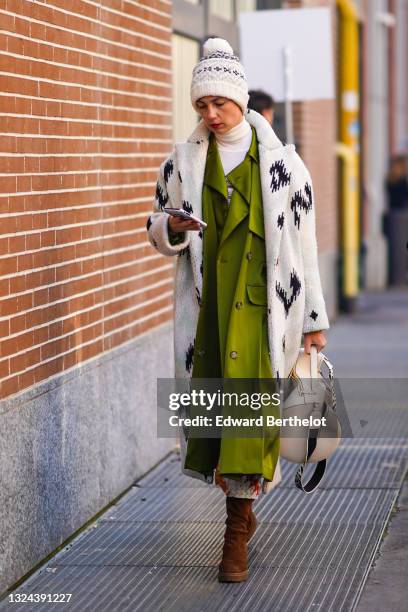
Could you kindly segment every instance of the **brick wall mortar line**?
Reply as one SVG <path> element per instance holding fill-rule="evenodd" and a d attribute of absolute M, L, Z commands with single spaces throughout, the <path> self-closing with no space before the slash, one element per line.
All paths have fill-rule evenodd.
<path fill-rule="evenodd" d="M 3 218 L 16 217 L 30 215 L 39 215 L 60 212 L 68 212 L 73 210 L 80 211 L 90 209 L 114 206 L 122 204 L 127 205 L 138 204 L 142 203 L 151 204 L 153 197 L 153 193 L 151 198 L 143 196 L 136 198 L 106 201 L 103 201 L 75 206 L 73 203 L 68 206 L 57 208 L 36 210 L 32 211 L 27 209 L 26 210 L 12 213 L 13 212 L 0 213 L 0 220 Z M 153 211 L 150 209 L 143 212 L 147 215 Z M 36 192 L 30 192 L 30 195 L 34 195 Z"/>
<path fill-rule="evenodd" d="M 58 286 L 63 286 L 70 283 L 84 280 L 94 276 L 123 269 L 124 268 L 145 263 L 150 261 L 153 262 L 162 259 L 163 256 L 159 254 L 154 254 L 141 258 L 136 261 L 133 260 L 105 268 L 101 268 L 101 269 L 77 276 L 71 277 L 67 279 L 57 281 L 53 283 L 47 283 L 34 288 L 35 291 L 45 288 L 50 288 Z M 9 295 L 9 297 L 18 297 L 28 293 L 27 289 L 26 290 Z M 168 269 L 173 268 L 173 263 L 168 265 Z M 158 269 L 159 271 L 163 268 L 154 268 L 153 272 Z M 72 297 L 78 297 L 78 294 L 74 294 Z M 42 328 L 42 325 L 38 326 Z"/>
<path fill-rule="evenodd" d="M 116 217 L 109 217 L 97 219 L 90 221 L 85 221 L 72 224 L 57 226 L 48 226 L 45 228 L 33 230 L 23 230 L 20 232 L 15 232 L 7 234 L 0 234 L 0 238 L 13 238 L 18 236 L 35 235 L 40 235 L 45 232 L 53 231 L 57 232 L 61 230 L 71 229 L 84 227 L 88 227 L 94 225 L 96 226 L 112 222 L 129 220 L 133 220 L 146 217 L 146 213 L 143 212 L 132 215 L 124 215 Z M 60 246 L 69 246 L 68 243 L 62 243 L 44 248 L 52 248 Z M 6 256 L 16 255 L 17 256 L 25 253 L 29 253 L 29 251 L 22 251 L 24 252 L 11 253 Z M 37 249 L 32 249 L 33 253 L 44 249 L 41 248 Z M 0 260 L 2 258 L 5 256 L 0 256 Z M 71 244 L 78 244 L 76 242 Z"/>
<path fill-rule="evenodd" d="M 133 51 L 138 51 L 145 54 L 157 57 L 161 59 L 169 60 L 169 56 L 161 53 L 145 49 L 142 47 L 137 47 L 118 42 L 110 39 L 107 39 L 90 34 L 85 34 L 79 30 L 75 30 L 52 24 L 48 22 L 25 16 L 24 15 L 0 9 L 0 14 L 3 14 L 26 21 L 30 23 L 35 23 L 49 28 L 58 30 L 72 34 L 79 37 L 91 39 L 101 43 L 107 43 L 113 46 Z M 139 35 L 142 39 L 147 37 L 138 33 L 132 32 L 132 35 Z M 151 38 L 151 42 L 158 42 L 159 39 Z M 104 24 L 98 23 L 99 26 Z"/>
<path fill-rule="evenodd" d="M 151 300 L 143 302 L 134 307 L 114 313 L 108 317 L 103 317 L 85 325 L 83 325 L 68 333 L 52 338 L 40 343 L 31 345 L 28 349 L 26 348 L 6 356 L 7 359 L 14 358 L 24 354 L 30 351 L 61 340 L 109 320 L 113 318 L 121 316 L 133 310 L 144 307 L 152 302 L 156 301 L 165 297 L 173 296 L 173 291 L 167 291 L 157 296 Z M 172 279 L 164 279 L 156 284 L 142 288 L 138 290 L 118 297 L 107 302 L 102 302 L 94 306 L 71 314 L 66 317 L 58 319 L 54 319 L 48 325 L 56 323 L 60 321 L 66 320 L 74 316 L 78 316 L 84 313 L 99 309 L 126 298 L 130 298 L 140 293 L 150 289 L 154 289 L 170 283 Z M 16 336 L 18 337 L 35 330 L 27 329 Z M 7 336 L 2 340 L 10 340 L 12 336 Z"/>
<path fill-rule="evenodd" d="M 157 36 L 151 36 L 140 31 L 123 27 L 115 26 L 110 23 L 81 14 L 70 11 L 57 6 L 48 1 L 46 7 L 50 8 L 57 13 L 68 15 L 84 22 L 88 22 L 115 32 L 128 34 L 130 36 L 138 36 L 145 40 L 156 43 L 158 42 L 165 47 L 171 47 L 171 43 L 161 39 L 160 34 Z M 57 25 L 58 29 L 68 30 L 69 31 L 77 34 L 79 33 L 83 35 L 81 30 L 73 30 Z M 44 7 L 44 3 L 37 0 L 30 0 L 30 4 Z M 4 12 L 10 13 L 15 17 L 20 18 L 20 14 L 12 11 L 4 11 Z M 163 26 L 164 31 L 169 34 L 171 33 L 171 27 L 167 28 Z M 35 22 L 42 21 L 32 17 L 28 17 L 29 20 Z M 86 35 L 93 39 L 94 36 L 87 33 Z M 152 27 L 157 27 L 157 24 L 153 22 Z M 111 39 L 101 38 L 104 41 L 108 41 Z M 144 23 L 149 25 L 149 19 Z M 125 12 L 122 16 L 126 16 Z"/>
<path fill-rule="evenodd" d="M 23 98 L 44 102 L 67 104 L 71 104 L 76 106 L 93 107 L 96 109 L 107 109 L 140 112 L 152 114 L 160 114 L 172 116 L 172 111 L 159 110 L 153 109 L 147 109 L 140 107 L 113 105 L 109 105 L 101 103 L 93 103 L 76 100 L 72 100 L 65 98 L 50 98 L 19 93 L 9 92 L 0 92 L 0 96 L 4 97 Z M 136 96 L 143 97 L 144 100 L 149 99 L 156 100 L 157 96 L 145 93 L 147 94 L 136 94 Z M 166 102 L 168 102 L 168 98 L 164 98 Z"/>
<path fill-rule="evenodd" d="M 86 125 L 102 125 L 100 126 L 109 125 L 150 129 L 157 130 L 172 129 L 172 124 L 157 124 L 139 123 L 103 120 L 74 118 L 69 117 L 36 115 L 32 114 L 8 113 L 1 112 L 0 117 L 12 117 L 24 119 L 26 118 L 31 119 L 37 119 L 41 121 L 46 121 L 72 123 L 82 123 Z"/>
<path fill-rule="evenodd" d="M 105 6 L 99 3 L 93 2 L 89 0 L 81 0 L 83 4 L 93 6 L 101 10 L 121 16 L 125 16 L 127 18 L 143 25 L 147 24 L 151 26 L 166 32 L 171 32 L 171 27 L 164 26 L 151 21 L 148 19 L 144 19 L 131 14 L 124 11 L 119 11 L 110 7 Z M 56 9 L 67 13 L 71 15 L 76 15 L 77 13 L 72 12 L 62 8 L 54 4 L 49 0 L 48 0 L 47 5 L 52 7 Z M 36 0 L 31 0 L 33 4 L 42 5 L 43 3 Z M 165 17 L 171 17 L 168 13 Z M 97 22 L 100 20 L 92 20 Z"/>
<path fill-rule="evenodd" d="M 28 157 L 42 158 L 46 157 L 51 158 L 57 157 L 72 158 L 90 157 L 95 158 L 95 157 L 102 158 L 124 158 L 153 157 L 158 158 L 162 157 L 163 161 L 166 154 L 159 152 L 139 153 L 135 152 L 127 153 L 108 153 L 98 152 L 97 154 L 93 153 L 80 153 L 76 154 L 66 153 L 16 153 L 0 152 L 0 157 L 19 157 L 23 158 Z"/>
<path fill-rule="evenodd" d="M 71 295 L 63 300 L 59 300 L 47 303 L 35 308 L 35 310 L 52 306 L 68 301 L 80 298 L 95 292 L 101 291 L 134 281 L 150 275 L 172 270 L 172 264 L 168 265 L 153 269 L 147 271 L 106 285 L 103 285 L 99 288 L 95 288 L 79 293 L 75 293 Z M 106 302 L 101 302 L 100 304 L 78 311 L 71 312 L 65 316 L 56 318 L 51 321 L 33 326 L 6 336 L 2 339 L 12 339 L 32 331 L 36 331 L 67 319 L 73 316 L 87 312 L 97 307 L 103 306 Z M 72 281 L 82 280 L 82 276 L 74 279 L 70 279 L 63 284 L 67 284 Z M 48 288 L 54 286 L 61 286 L 63 283 L 54 283 L 45 287 Z M 29 292 L 25 291 L 8 297 L 21 296 Z M 15 313 L 19 316 L 24 315 L 27 311 Z M 173 278 L 169 277 L 168 282 L 173 282 Z M 98 274 L 103 274 L 105 270 L 100 270 Z M 127 293 L 122 296 L 126 297 Z M 112 270 L 117 269 L 112 267 Z M 4 317 L 6 319 L 11 317 Z"/>
<path fill-rule="evenodd" d="M 139 250 L 146 247 L 151 247 L 150 242 L 146 241 L 139 244 L 123 247 L 109 251 L 105 251 L 96 255 L 85 256 L 80 258 L 76 258 L 62 262 L 54 264 L 51 266 L 47 265 L 27 270 L 19 271 L 6 275 L 0 276 L 0 280 L 3 280 L 33 273 L 44 271 L 50 268 L 55 269 L 63 267 L 73 263 L 77 263 L 94 259 L 99 256 L 102 257 L 124 253 L 133 250 Z"/>
<path fill-rule="evenodd" d="M 93 58 L 98 58 L 113 62 L 116 62 L 121 65 L 126 65 L 133 66 L 137 68 L 144 68 L 159 72 L 162 72 L 166 74 L 171 74 L 172 72 L 170 68 L 163 68 L 149 64 L 127 60 L 104 54 L 89 51 L 77 47 L 73 47 L 52 42 L 34 37 L 27 36 L 6 30 L 0 29 L 0 34 L 21 40 L 27 40 L 27 41 L 54 48 L 70 51 Z M 33 57 L 26 55 L 20 55 L 23 59 Z"/>
<path fill-rule="evenodd" d="M 80 171 L 75 170 L 69 171 L 60 171 L 38 172 L 31 172 L 17 173 L 13 172 L 5 173 L 0 173 L 0 177 L 17 177 L 58 176 L 72 175 L 79 176 L 84 176 L 90 174 L 107 174 L 136 173 L 142 173 L 157 172 L 157 167 L 144 167 L 140 168 L 135 167 L 131 168 L 126 168 L 118 169 L 120 168 L 108 169 L 93 169 Z"/>
<path fill-rule="evenodd" d="M 90 341 L 77 346 L 74 348 L 47 359 L 25 369 L 15 373 L 11 376 L 0 381 L 4 383 L 13 378 L 38 367 L 60 358 L 70 353 L 75 352 L 91 344 L 98 342 L 124 330 L 130 327 L 132 327 L 141 323 L 162 313 L 167 312 L 173 309 L 173 305 L 170 305 L 143 317 L 120 328 L 115 329 L 110 332 L 104 333 L 100 336 Z M 99 356 L 111 349 L 107 349 L 109 350 L 98 353 Z M 79 362 L 83 364 L 86 360 Z M 78 367 L 77 363 L 74 367 Z M 67 368 L 64 372 L 69 370 Z"/>
<path fill-rule="evenodd" d="M 146 227 L 145 224 L 140 228 L 134 229 L 130 231 L 122 232 L 114 232 L 114 233 L 87 238 L 82 238 L 76 241 L 72 242 L 63 243 L 51 246 L 46 246 L 35 249 L 21 251 L 15 253 L 3 255 L 0 256 L 0 261 L 13 257 L 17 257 L 25 255 L 41 253 L 46 251 L 51 252 L 57 251 L 62 248 L 66 248 L 80 245 L 107 240 L 114 238 L 139 234 L 146 232 Z M 79 223 L 77 227 L 82 227 Z"/>
<path fill-rule="evenodd" d="M 38 85 L 44 83 L 49 83 L 55 85 L 74 88 L 75 89 L 83 89 L 100 94 L 100 92 L 119 95 L 120 94 L 131 98 L 140 97 L 144 97 L 144 94 L 131 92 L 127 90 L 113 89 L 106 88 L 99 86 L 96 88 L 85 84 L 66 81 L 59 81 L 55 79 L 48 79 L 41 77 L 36 77 L 28 75 L 22 75 L 12 72 L 0 71 L 0 76 L 10 77 L 22 80 L 34 81 Z M 161 83 L 147 80 L 140 79 L 138 83 L 154 86 L 165 89 L 171 92 L 171 85 Z M 168 101 L 169 97 L 151 94 L 152 98 L 156 100 Z"/>
<path fill-rule="evenodd" d="M 60 62 L 56 62 L 51 60 L 46 60 L 27 55 L 18 54 L 2 50 L 1 55 L 33 63 L 39 63 L 62 68 L 77 72 L 100 76 L 106 76 L 120 80 L 133 82 L 136 83 L 143 83 L 170 88 L 170 86 L 166 83 L 162 83 L 158 81 L 148 79 L 144 79 L 141 77 L 125 76 L 118 73 L 83 67 L 72 64 L 68 64 Z M 171 70 L 166 70 L 167 75 L 171 75 Z M 72 83 L 76 83 L 76 81 L 72 81 Z"/>
<path fill-rule="evenodd" d="M 145 143 L 161 144 L 168 143 L 172 143 L 171 139 L 138 138 L 134 137 L 124 138 L 101 136 L 87 136 L 87 141 L 104 142 L 122 142 Z M 32 138 L 48 140 L 49 139 L 68 140 L 80 140 L 82 137 L 75 135 L 71 136 L 67 135 L 62 136 L 57 134 L 46 134 L 28 133 L 2 132 L 1 136 L 11 137 L 23 139 L 24 138 Z"/>
<path fill-rule="evenodd" d="M 10 197 L 32 196 L 52 194 L 76 193 L 80 193 L 99 190 L 100 191 L 106 191 L 112 189 L 119 189 L 137 187 L 151 187 L 155 186 L 156 182 L 149 182 L 145 183 L 128 183 L 109 185 L 94 186 L 78 188 L 68 188 L 60 190 L 52 190 L 40 191 L 40 190 L 21 192 L 10 192 L 0 193 L 0 197 Z"/>
<path fill-rule="evenodd" d="M 146 5 L 141 5 L 138 1 L 130 0 L 124 0 L 123 4 L 125 5 L 126 3 L 134 6 L 138 8 L 142 8 L 148 11 L 158 15 L 168 17 L 169 15 L 170 14 L 159 10 L 155 8 L 150 7 Z M 165 4 L 170 4 L 166 2 Z"/>

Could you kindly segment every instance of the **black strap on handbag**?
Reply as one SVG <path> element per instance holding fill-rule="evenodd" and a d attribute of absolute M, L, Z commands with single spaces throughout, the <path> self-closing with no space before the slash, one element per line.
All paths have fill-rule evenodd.
<path fill-rule="evenodd" d="M 303 473 L 308 462 L 317 445 L 317 437 L 318 429 L 310 428 L 308 436 L 308 442 L 307 459 L 299 466 L 295 475 L 295 486 L 306 493 L 310 493 L 314 491 L 320 483 L 325 473 L 327 460 L 325 459 L 318 462 L 316 466 L 313 474 L 306 484 L 302 484 Z M 313 431 L 317 433 L 312 437 L 311 433 Z"/>

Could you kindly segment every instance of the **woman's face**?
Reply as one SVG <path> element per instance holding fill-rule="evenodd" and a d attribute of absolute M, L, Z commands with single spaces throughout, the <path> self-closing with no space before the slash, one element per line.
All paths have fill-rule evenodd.
<path fill-rule="evenodd" d="M 215 134 L 222 134 L 227 132 L 242 121 L 243 115 L 241 108 L 233 101 L 227 98 L 219 96 L 206 96 L 199 99 L 196 103 L 196 107 L 199 114 L 203 120 L 207 128 Z"/>

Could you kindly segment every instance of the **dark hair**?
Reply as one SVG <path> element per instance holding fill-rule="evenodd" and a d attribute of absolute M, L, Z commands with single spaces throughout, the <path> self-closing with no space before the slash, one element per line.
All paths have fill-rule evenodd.
<path fill-rule="evenodd" d="M 265 110 L 270 109 L 274 109 L 275 103 L 273 99 L 270 95 L 265 92 L 261 90 L 250 90 L 249 93 L 248 109 L 249 108 L 261 114 Z"/>

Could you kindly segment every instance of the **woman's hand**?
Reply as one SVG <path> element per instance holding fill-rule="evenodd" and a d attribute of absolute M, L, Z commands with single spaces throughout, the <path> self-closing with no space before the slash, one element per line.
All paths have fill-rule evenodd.
<path fill-rule="evenodd" d="M 316 346 L 318 353 L 326 346 L 327 342 L 323 331 L 317 331 L 304 334 L 304 348 L 306 353 L 310 354 L 310 348 L 312 344 Z"/>
<path fill-rule="evenodd" d="M 187 220 L 180 217 L 174 217 L 169 215 L 168 223 L 171 230 L 176 233 L 180 232 L 191 231 L 198 231 L 202 228 L 199 223 L 193 220 Z"/>

